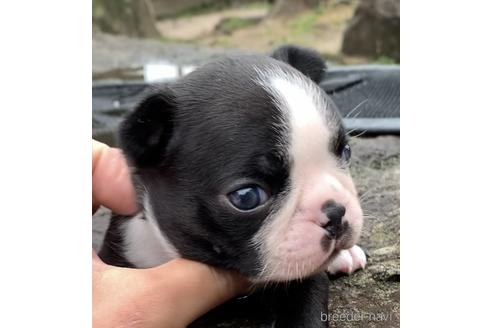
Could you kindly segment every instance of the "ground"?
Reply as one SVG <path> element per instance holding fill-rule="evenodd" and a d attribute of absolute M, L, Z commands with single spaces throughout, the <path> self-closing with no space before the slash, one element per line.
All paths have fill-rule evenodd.
<path fill-rule="evenodd" d="M 351 169 L 353 177 L 361 196 L 365 219 L 360 245 L 366 248 L 369 257 L 366 269 L 355 273 L 351 276 L 335 279 L 331 284 L 329 313 L 335 317 L 338 313 L 338 318 L 332 317 L 330 327 L 399 327 L 400 275 L 400 246 L 399 176 L 399 165 L 400 161 L 399 138 L 391 136 L 381 136 L 376 138 L 360 138 L 352 140 L 353 150 L 353 164 Z M 364 316 L 364 320 L 356 320 L 356 316 Z"/>

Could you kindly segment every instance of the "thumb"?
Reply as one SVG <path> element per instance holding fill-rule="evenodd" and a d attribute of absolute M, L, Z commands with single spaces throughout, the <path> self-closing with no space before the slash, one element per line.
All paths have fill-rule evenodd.
<path fill-rule="evenodd" d="M 94 140 L 92 142 L 92 186 L 93 210 L 99 206 L 103 205 L 120 214 L 134 214 L 137 210 L 135 191 L 131 181 L 129 170 L 122 152 L 118 148 L 113 148 Z"/>

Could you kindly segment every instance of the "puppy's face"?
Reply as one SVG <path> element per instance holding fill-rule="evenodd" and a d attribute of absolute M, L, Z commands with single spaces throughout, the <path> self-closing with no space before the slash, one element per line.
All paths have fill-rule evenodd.
<path fill-rule="evenodd" d="M 226 59 L 205 66 L 166 88 L 148 97 L 124 123 L 121 130 L 122 147 L 134 168 L 145 211 L 155 221 L 159 231 L 176 249 L 181 256 L 229 269 L 236 269 L 256 281 L 284 281 L 304 277 L 322 269 L 337 251 L 354 245 L 359 236 L 362 224 L 362 213 L 355 188 L 349 173 L 350 149 L 335 105 L 317 85 L 324 65 L 315 54 L 296 48 L 285 48 L 273 55 L 280 60 L 259 56 L 242 56 Z M 303 62 L 301 67 L 292 63 Z"/>

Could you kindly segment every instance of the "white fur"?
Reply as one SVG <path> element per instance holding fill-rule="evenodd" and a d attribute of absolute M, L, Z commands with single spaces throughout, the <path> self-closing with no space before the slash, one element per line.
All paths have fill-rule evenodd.
<path fill-rule="evenodd" d="M 146 194 L 144 197 L 144 211 L 128 221 L 125 228 L 126 232 L 124 236 L 125 240 L 125 255 L 127 259 L 136 266 L 140 268 L 145 268 L 154 267 L 169 261 L 175 258 L 179 257 L 179 253 L 158 227 L 150 202 Z"/>

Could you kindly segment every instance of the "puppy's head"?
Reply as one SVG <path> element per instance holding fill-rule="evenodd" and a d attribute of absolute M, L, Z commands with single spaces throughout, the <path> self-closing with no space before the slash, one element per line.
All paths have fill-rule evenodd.
<path fill-rule="evenodd" d="M 120 133 L 122 147 L 134 171 L 136 181 L 145 211 L 155 219 L 159 232 L 165 235 L 183 257 L 238 271 L 257 281 L 285 281 L 304 277 L 322 269 L 338 250 L 351 247 L 358 238 L 362 223 L 362 213 L 355 188 L 349 173 L 350 150 L 341 121 L 334 104 L 317 85 L 325 68 L 323 61 L 315 52 L 295 47 L 284 47 L 274 52 L 273 58 L 262 56 L 243 56 L 231 57 L 206 65 L 178 81 L 148 96 L 123 123 Z"/>

